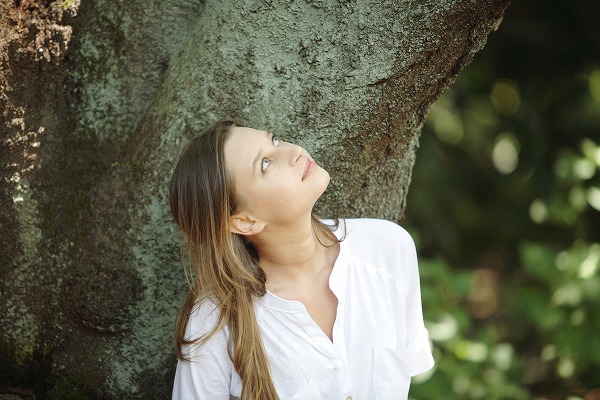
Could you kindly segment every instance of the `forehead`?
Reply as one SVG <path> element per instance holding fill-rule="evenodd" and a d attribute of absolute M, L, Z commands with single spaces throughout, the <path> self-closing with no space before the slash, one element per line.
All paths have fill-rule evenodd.
<path fill-rule="evenodd" d="M 237 176 L 245 171 L 245 174 L 252 175 L 252 165 L 264 144 L 264 140 L 268 137 L 269 133 L 251 128 L 243 127 L 234 127 L 226 141 L 224 151 L 226 165 L 229 171 L 235 176 Z"/>

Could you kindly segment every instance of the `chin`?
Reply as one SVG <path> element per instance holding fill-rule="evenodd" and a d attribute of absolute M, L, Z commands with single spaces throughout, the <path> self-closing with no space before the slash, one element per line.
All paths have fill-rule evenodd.
<path fill-rule="evenodd" d="M 323 176 L 321 177 L 319 177 L 321 185 L 320 188 L 319 197 L 324 193 L 328 186 L 330 181 L 330 177 L 329 173 L 325 170 L 323 168 Z"/>
<path fill-rule="evenodd" d="M 329 182 L 330 178 L 330 176 L 327 170 L 326 170 L 320 166 L 318 166 L 318 169 L 321 174 L 327 177 L 327 182 Z"/>

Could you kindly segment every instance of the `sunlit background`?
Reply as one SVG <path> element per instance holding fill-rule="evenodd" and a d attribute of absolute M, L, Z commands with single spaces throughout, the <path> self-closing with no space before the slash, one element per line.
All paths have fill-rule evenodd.
<path fill-rule="evenodd" d="M 415 238 L 419 250 L 424 314 L 434 347 L 435 370 L 416 379 L 411 389 L 412 399 L 600 399 L 600 1 L 548 1 L 513 1 L 498 31 L 490 36 L 486 47 L 433 107 L 423 130 L 408 201 L 405 225 Z"/>

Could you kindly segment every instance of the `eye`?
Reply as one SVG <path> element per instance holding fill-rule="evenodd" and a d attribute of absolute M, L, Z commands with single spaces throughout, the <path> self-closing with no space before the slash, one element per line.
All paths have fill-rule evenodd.
<path fill-rule="evenodd" d="M 275 147 L 277 147 L 280 142 L 280 139 L 278 137 L 274 136 L 272 138 L 272 142 Z"/>
<path fill-rule="evenodd" d="M 261 163 L 261 170 L 264 171 L 268 168 L 271 162 L 271 161 L 267 159 L 263 159 Z"/>

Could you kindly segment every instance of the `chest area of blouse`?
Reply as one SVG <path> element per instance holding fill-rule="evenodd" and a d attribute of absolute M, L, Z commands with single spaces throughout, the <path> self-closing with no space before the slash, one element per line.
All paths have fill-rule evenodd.
<path fill-rule="evenodd" d="M 324 285 L 323 287 L 310 290 L 300 291 L 292 295 L 293 300 L 300 302 L 304 306 L 304 310 L 298 312 L 303 314 L 307 314 L 312 320 L 331 341 L 333 340 L 333 329 L 337 314 L 338 304 L 338 299 L 328 285 Z M 305 315 L 296 317 L 294 322 L 311 324 L 311 321 Z"/>
<path fill-rule="evenodd" d="M 333 343 L 309 312 L 309 307 L 292 311 L 261 307 L 259 321 L 264 344 L 269 360 L 274 381 L 283 398 L 290 398 L 303 390 L 318 390 L 320 398 L 338 398 L 345 393 L 354 394 L 353 398 L 362 398 L 356 394 L 373 390 L 373 374 L 376 367 L 375 355 L 378 348 L 406 348 L 408 344 L 404 293 L 386 276 L 358 271 L 357 273 L 349 272 L 346 277 L 343 290 L 337 290 L 335 294 L 339 297 L 332 331 Z"/>

